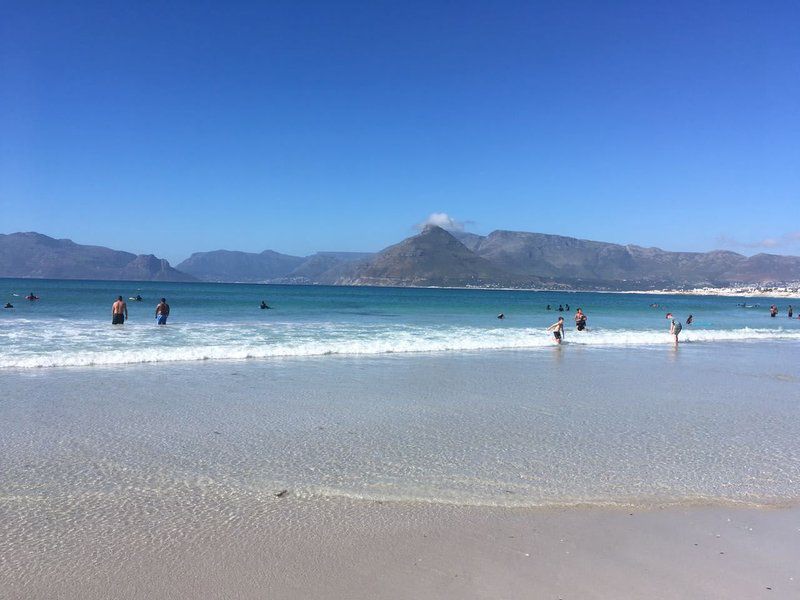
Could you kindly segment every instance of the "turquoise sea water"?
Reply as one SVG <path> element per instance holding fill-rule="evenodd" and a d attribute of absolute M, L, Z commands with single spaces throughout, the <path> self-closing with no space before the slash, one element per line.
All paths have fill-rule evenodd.
<path fill-rule="evenodd" d="M 366 355 L 406 352 L 441 352 L 550 347 L 554 341 L 543 330 L 562 315 L 567 323 L 567 344 L 606 347 L 623 346 L 652 347 L 669 343 L 667 311 L 683 322 L 692 313 L 694 324 L 684 327 L 681 339 L 685 343 L 800 342 L 800 320 L 786 318 L 788 299 L 521 291 L 222 284 L 1 279 L 0 300 L 14 304 L 15 309 L 0 310 L 0 368 L 133 364 L 137 363 L 327 355 L 335 354 Z M 130 320 L 122 327 L 110 325 L 110 306 L 118 294 L 126 298 L 142 295 L 143 302 L 128 301 Z M 161 296 L 166 297 L 172 309 L 167 328 L 155 326 L 154 308 Z M 574 332 L 572 316 L 578 306 L 588 315 L 589 332 Z M 780 316 L 770 319 L 768 306 L 774 303 L 781 308 Z M 30 291 L 41 298 L 33 303 L 24 299 Z M 259 310 L 262 298 L 272 309 Z M 571 309 L 562 313 L 556 310 L 560 304 Z M 502 311 L 505 320 L 495 318 Z"/>

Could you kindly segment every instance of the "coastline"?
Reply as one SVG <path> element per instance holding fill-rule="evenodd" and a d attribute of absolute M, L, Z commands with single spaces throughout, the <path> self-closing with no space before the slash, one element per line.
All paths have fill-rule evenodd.
<path fill-rule="evenodd" d="M 632 294 L 673 295 L 702 296 L 718 296 L 744 298 L 751 297 L 758 297 L 800 299 L 800 289 L 777 289 L 771 288 L 766 290 L 757 288 L 697 288 L 686 290 L 669 289 L 663 290 L 608 292 L 609 293 Z"/>
<path fill-rule="evenodd" d="M 193 285 L 212 285 L 216 286 L 237 285 L 252 287 L 362 288 L 391 289 L 416 289 L 490 291 L 511 292 L 563 293 L 567 294 L 582 293 L 615 294 L 668 295 L 704 296 L 750 297 L 796 298 L 800 301 L 800 285 L 796 284 L 763 288 L 757 284 L 748 284 L 741 286 L 717 287 L 703 287 L 687 289 L 670 288 L 643 290 L 625 290 L 601 288 L 480 286 L 467 285 L 461 286 L 410 285 L 333 284 L 263 281 L 258 282 L 248 281 L 172 281 L 84 279 L 78 278 L 64 280 L 38 277 L 0 277 L 1 280 L 89 282 L 156 285 L 161 284 L 169 285 L 177 283 Z"/>

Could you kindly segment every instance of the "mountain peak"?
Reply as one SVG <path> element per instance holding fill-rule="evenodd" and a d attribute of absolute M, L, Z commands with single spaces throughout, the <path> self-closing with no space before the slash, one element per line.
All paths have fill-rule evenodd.
<path fill-rule="evenodd" d="M 357 275 L 343 280 L 338 283 L 366 285 L 414 286 L 475 286 L 488 285 L 506 279 L 506 274 L 502 269 L 475 254 L 445 229 L 435 225 L 428 225 L 419 233 L 385 249 L 359 269 Z"/>

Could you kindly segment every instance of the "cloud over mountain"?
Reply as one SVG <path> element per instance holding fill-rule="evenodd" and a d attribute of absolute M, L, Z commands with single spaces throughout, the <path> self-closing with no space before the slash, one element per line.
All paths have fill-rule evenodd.
<path fill-rule="evenodd" d="M 457 220 L 446 213 L 442 212 L 433 212 L 425 220 L 415 226 L 420 231 L 429 226 L 436 226 L 449 231 L 461 232 L 465 230 L 466 222 Z"/>

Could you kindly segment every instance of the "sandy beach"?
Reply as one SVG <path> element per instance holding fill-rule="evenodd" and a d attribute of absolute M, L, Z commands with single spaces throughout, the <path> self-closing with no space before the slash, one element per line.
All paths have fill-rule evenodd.
<path fill-rule="evenodd" d="M 800 512 L 797 508 L 764 510 L 702 507 L 655 510 L 546 509 L 522 510 L 348 501 L 311 501 L 284 496 L 243 509 L 183 524 L 187 534 L 166 544 L 148 538 L 117 534 L 110 528 L 77 549 L 68 545 L 45 546 L 16 542 L 10 554 L 7 539 L 3 546 L 4 598 L 286 598 L 486 598 L 626 598 L 681 599 L 695 597 L 712 599 L 795 598 L 800 594 Z M 34 572 L 25 567 L 31 559 L 40 566 Z"/>

